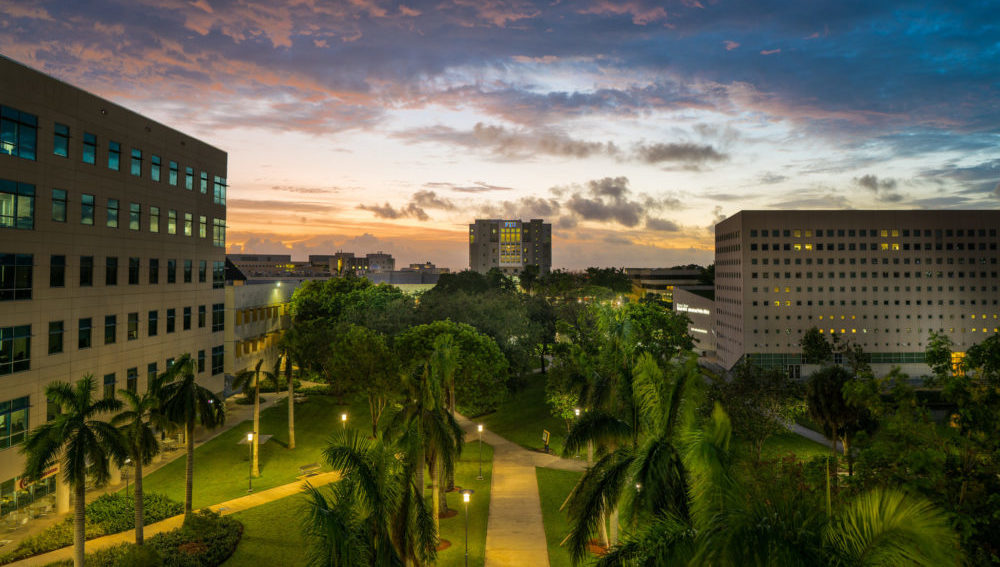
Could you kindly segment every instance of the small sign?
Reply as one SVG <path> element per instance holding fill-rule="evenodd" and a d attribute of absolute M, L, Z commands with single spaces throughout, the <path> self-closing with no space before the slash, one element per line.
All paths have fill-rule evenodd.
<path fill-rule="evenodd" d="M 547 430 L 543 429 L 542 440 L 543 438 L 543 443 L 547 446 L 548 446 L 550 439 L 550 432 Z"/>
<path fill-rule="evenodd" d="M 47 469 L 40 475 L 39 480 L 43 480 L 55 475 L 60 471 L 60 464 L 57 464 Z M 18 480 L 17 485 L 19 490 L 25 490 L 34 483 L 29 481 L 27 477 L 22 476 Z"/>

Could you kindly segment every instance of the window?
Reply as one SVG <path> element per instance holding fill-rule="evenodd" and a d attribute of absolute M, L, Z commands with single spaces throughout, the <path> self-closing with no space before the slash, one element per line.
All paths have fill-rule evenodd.
<path fill-rule="evenodd" d="M 174 161 L 170 161 L 169 164 L 168 183 L 173 186 L 176 186 L 178 182 L 178 164 Z"/>
<path fill-rule="evenodd" d="M 167 310 L 166 315 L 166 333 L 171 333 L 175 332 L 175 327 L 176 311 L 173 307 Z"/>
<path fill-rule="evenodd" d="M 212 375 L 216 375 L 222 373 L 224 368 L 224 347 L 220 345 L 212 348 L 211 373 Z"/>
<path fill-rule="evenodd" d="M 158 311 L 154 310 L 150 310 L 148 314 L 148 336 L 152 337 L 158 335 L 157 323 L 158 325 Z"/>
<path fill-rule="evenodd" d="M 106 280 L 105 285 L 110 286 L 117 286 L 118 265 L 118 261 L 117 257 L 106 257 Z"/>
<path fill-rule="evenodd" d="M 207 260 L 199 260 L 199 274 L 198 278 L 199 283 L 205 283 L 207 280 Z"/>
<path fill-rule="evenodd" d="M 190 330 L 191 328 L 192 310 L 190 306 L 183 308 L 183 330 Z"/>
<path fill-rule="evenodd" d="M 225 312 L 224 303 L 213 304 L 212 317 L 212 332 L 224 331 L 224 314 Z"/>
<path fill-rule="evenodd" d="M 215 176 L 213 186 L 213 202 L 217 204 L 226 205 L 226 193 L 227 187 L 225 178 L 219 176 Z"/>
<path fill-rule="evenodd" d="M 147 363 L 147 385 L 152 383 L 156 379 L 158 371 L 157 370 L 157 362 Z"/>
<path fill-rule="evenodd" d="M 208 182 L 208 173 L 203 171 L 200 174 L 200 190 L 201 194 L 207 194 Z"/>
<path fill-rule="evenodd" d="M 120 162 L 121 146 L 119 142 L 109 141 L 108 150 L 108 168 L 116 171 L 120 170 Z"/>
<path fill-rule="evenodd" d="M 151 155 L 151 164 L 150 177 L 152 181 L 157 182 L 161 181 L 161 160 L 160 156 L 155 155 Z"/>
<path fill-rule="evenodd" d="M 82 162 L 94 165 L 96 162 L 96 150 L 97 142 L 96 135 L 84 132 L 83 141 Z"/>
<path fill-rule="evenodd" d="M 52 255 L 50 258 L 50 287 L 65 287 L 65 273 L 66 261 L 64 255 Z"/>
<path fill-rule="evenodd" d="M 36 160 L 37 138 L 37 116 L 5 106 L 0 106 L 0 154 L 6 154 L 31 160 Z"/>
<path fill-rule="evenodd" d="M 134 312 L 127 315 L 127 341 L 136 340 L 138 337 L 138 327 L 139 323 L 138 316 L 139 316 L 138 312 Z"/>
<path fill-rule="evenodd" d="M 64 325 L 63 321 L 54 321 L 49 323 L 48 340 L 48 354 L 54 354 L 63 352 L 63 347 Z"/>
<path fill-rule="evenodd" d="M 198 308 L 198 327 L 203 329 L 206 325 L 206 306 L 201 304 Z"/>
<path fill-rule="evenodd" d="M 160 217 L 160 211 L 159 207 L 152 206 L 150 207 L 149 230 L 150 233 L 159 233 Z"/>
<path fill-rule="evenodd" d="M 69 127 L 63 124 L 55 123 L 54 125 L 53 152 L 55 156 L 68 157 L 69 131 Z"/>
<path fill-rule="evenodd" d="M 185 189 L 189 190 L 193 190 L 194 171 L 192 167 L 185 167 Z"/>
<path fill-rule="evenodd" d="M 89 194 L 82 194 L 81 199 L 81 224 L 88 225 L 94 225 L 94 196 Z"/>
<path fill-rule="evenodd" d="M 225 248 L 225 219 L 213 219 L 213 246 Z"/>
<path fill-rule="evenodd" d="M 0 254 L 0 301 L 27 300 L 32 299 L 33 259 L 33 254 Z"/>
<path fill-rule="evenodd" d="M 115 395 L 115 389 L 116 379 L 114 373 L 104 374 L 103 383 L 104 388 L 103 391 L 103 397 L 106 399 L 113 399 Z"/>
<path fill-rule="evenodd" d="M 80 263 L 80 274 L 79 283 L 80 287 L 93 286 L 93 266 L 94 268 L 93 256 L 81 256 Z"/>
<path fill-rule="evenodd" d="M 117 315 L 107 315 L 105 318 L 105 323 L 104 344 L 113 344 L 116 342 L 117 332 Z"/>
<path fill-rule="evenodd" d="M 141 205 L 138 203 L 130 203 L 129 210 L 129 229 L 133 231 L 139 231 L 140 229 Z"/>
<path fill-rule="evenodd" d="M 184 225 L 183 232 L 184 236 L 192 236 L 193 232 L 193 217 L 192 213 L 184 213 Z"/>
<path fill-rule="evenodd" d="M 140 257 L 129 257 L 128 280 L 128 285 L 139 285 L 140 269 Z"/>
<path fill-rule="evenodd" d="M 29 370 L 30 364 L 30 325 L 9 327 L 0 327 L 0 375 L 10 374 L 16 372 Z"/>
<path fill-rule="evenodd" d="M 168 259 L 167 264 L 167 283 L 170 284 L 176 283 L 176 259 Z"/>
<path fill-rule="evenodd" d="M 189 259 L 185 259 L 183 262 L 183 279 L 184 283 L 192 283 L 193 271 L 193 262 Z"/>
<path fill-rule="evenodd" d="M 127 390 L 133 393 L 137 393 L 137 388 L 138 370 L 136 366 L 131 368 L 127 369 L 127 382 L 126 386 Z"/>
<path fill-rule="evenodd" d="M 67 216 L 67 194 L 65 190 L 53 189 L 52 192 L 52 220 L 56 222 L 66 222 Z"/>
<path fill-rule="evenodd" d="M 5 449 L 22 443 L 26 438 L 29 422 L 29 396 L 8 401 L 0 402 L 0 449 Z M 7 491 L 5 486 L 5 497 Z"/>
<path fill-rule="evenodd" d="M 207 217 L 202 215 L 203 216 L 199 216 L 199 238 L 207 238 Z"/>
<path fill-rule="evenodd" d="M 168 210 L 167 231 L 168 234 L 172 235 L 176 234 L 177 226 L 177 210 Z"/>
<path fill-rule="evenodd" d="M 32 184 L 0 179 L 0 228 L 33 229 L 35 186 Z"/>
<path fill-rule="evenodd" d="M 201 373 L 205 371 L 205 350 L 199 350 L 197 354 L 197 373 Z"/>
<path fill-rule="evenodd" d="M 142 154 L 141 150 L 137 149 L 132 149 L 131 152 L 130 171 L 131 175 L 136 176 L 141 176 L 142 166 Z"/>
<path fill-rule="evenodd" d="M 152 258 L 149 262 L 149 284 L 158 284 L 159 276 L 159 259 Z"/>
<path fill-rule="evenodd" d="M 92 326 L 92 322 L 91 318 L 79 318 L 78 333 L 78 349 L 86 349 L 91 347 Z"/>
<path fill-rule="evenodd" d="M 214 261 L 213 264 L 213 289 L 225 288 L 225 262 Z"/>
<path fill-rule="evenodd" d="M 107 211 L 106 226 L 110 228 L 118 228 L 119 210 L 119 200 L 115 199 L 108 199 L 107 204 Z"/>

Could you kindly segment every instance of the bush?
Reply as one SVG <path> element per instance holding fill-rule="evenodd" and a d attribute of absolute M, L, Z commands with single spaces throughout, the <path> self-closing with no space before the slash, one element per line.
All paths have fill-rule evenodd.
<path fill-rule="evenodd" d="M 332 396 L 336 395 L 332 387 L 328 385 L 318 385 L 316 386 L 311 386 L 302 388 L 296 390 L 296 394 L 309 395 L 317 395 Z"/>
<path fill-rule="evenodd" d="M 65 547 L 73 545 L 73 520 L 72 516 L 36 535 L 27 537 L 20 542 L 16 548 L 9 553 L 0 556 L 0 566 L 18 560 Z M 85 524 L 85 539 L 91 539 L 105 535 L 104 531 L 95 523 L 88 518 Z"/>

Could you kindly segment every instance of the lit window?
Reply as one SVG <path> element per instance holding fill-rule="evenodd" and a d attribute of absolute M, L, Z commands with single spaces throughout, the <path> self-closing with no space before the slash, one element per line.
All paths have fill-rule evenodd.
<path fill-rule="evenodd" d="M 35 185 L 0 179 L 0 228 L 33 229 L 33 222 L 35 195 Z"/>
<path fill-rule="evenodd" d="M 37 140 L 37 116 L 5 106 L 0 106 L 0 154 L 5 154 L 32 160 L 36 160 Z"/>
<path fill-rule="evenodd" d="M 69 133 L 69 127 L 63 124 L 55 123 L 53 137 L 53 152 L 55 156 L 68 157 Z"/>

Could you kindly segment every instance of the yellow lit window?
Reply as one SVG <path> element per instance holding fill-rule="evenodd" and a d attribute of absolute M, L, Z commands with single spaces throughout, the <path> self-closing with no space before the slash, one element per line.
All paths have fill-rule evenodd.
<path fill-rule="evenodd" d="M 854 328 L 852 328 L 851 331 L 852 334 L 854 334 L 858 331 Z"/>
<path fill-rule="evenodd" d="M 894 237 L 898 237 L 899 235 L 899 231 L 898 229 L 895 229 L 891 230 L 891 236 Z"/>
<path fill-rule="evenodd" d="M 774 290 L 775 293 L 779 293 L 780 292 L 780 288 L 779 287 L 775 287 Z"/>
<path fill-rule="evenodd" d="M 775 299 L 774 304 L 776 307 L 780 306 L 780 301 L 776 300 Z"/>
<path fill-rule="evenodd" d="M 805 244 L 805 249 L 806 251 L 810 251 L 813 250 L 813 245 L 811 244 Z"/>
<path fill-rule="evenodd" d="M 899 251 L 900 249 L 900 245 L 897 243 L 893 243 L 892 246 L 892 250 L 895 251 Z"/>
<path fill-rule="evenodd" d="M 790 293 L 790 287 L 785 287 L 784 289 L 785 293 Z"/>
<path fill-rule="evenodd" d="M 975 316 L 977 315 L 974 314 L 970 315 L 970 317 L 971 319 L 975 319 L 977 317 Z"/>
<path fill-rule="evenodd" d="M 881 230 L 880 231 L 880 236 L 883 237 L 888 237 L 888 230 L 884 229 L 883 229 Z"/>
<path fill-rule="evenodd" d="M 881 243 L 881 250 L 885 251 L 889 249 L 888 243 Z"/>
<path fill-rule="evenodd" d="M 795 244 L 794 246 L 794 250 L 797 251 L 801 251 L 802 249 L 802 245 L 800 244 Z"/>
<path fill-rule="evenodd" d="M 810 230 L 805 230 L 804 235 L 806 236 L 804 237 L 811 238 L 812 236 L 812 231 Z"/>
<path fill-rule="evenodd" d="M 785 306 L 790 306 L 790 301 L 788 300 L 785 301 Z"/>
<path fill-rule="evenodd" d="M 800 238 L 801 236 L 801 230 L 794 230 L 794 237 L 796 238 Z"/>

